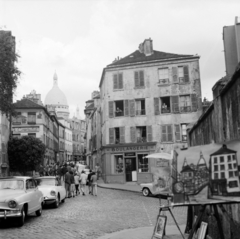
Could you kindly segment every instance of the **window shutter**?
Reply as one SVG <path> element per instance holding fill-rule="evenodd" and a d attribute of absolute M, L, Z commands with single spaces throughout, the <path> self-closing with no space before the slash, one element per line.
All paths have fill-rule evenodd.
<path fill-rule="evenodd" d="M 128 100 L 124 100 L 124 116 L 129 116 L 129 101 Z"/>
<path fill-rule="evenodd" d="M 129 100 L 130 116 L 135 116 L 135 100 Z"/>
<path fill-rule="evenodd" d="M 140 72 L 136 71 L 134 73 L 135 87 L 139 87 L 140 86 L 139 73 Z"/>
<path fill-rule="evenodd" d="M 168 134 L 167 138 L 168 142 L 173 141 L 172 129 L 172 125 L 167 125 L 167 136 Z"/>
<path fill-rule="evenodd" d="M 147 126 L 147 142 L 151 142 L 152 140 L 152 126 Z"/>
<path fill-rule="evenodd" d="M 184 81 L 185 83 L 189 82 L 189 75 L 188 66 L 184 66 L 183 68 L 184 76 Z"/>
<path fill-rule="evenodd" d="M 117 78 L 117 74 L 114 74 L 113 77 L 113 89 L 117 89 L 118 87 L 118 85 L 117 80 L 118 82 Z"/>
<path fill-rule="evenodd" d="M 140 87 L 143 87 L 144 85 L 144 71 L 141 71 L 139 72 L 140 76 Z"/>
<path fill-rule="evenodd" d="M 130 127 L 130 128 L 131 142 L 134 143 L 136 142 L 136 128 L 134 127 Z"/>
<path fill-rule="evenodd" d="M 175 113 L 179 113 L 179 97 L 177 96 L 173 96 L 171 97 L 172 107 L 172 112 Z"/>
<path fill-rule="evenodd" d="M 167 142 L 167 126 L 166 125 L 162 125 L 161 127 L 162 131 L 161 134 L 162 132 L 162 137 L 161 141 L 163 142 Z"/>
<path fill-rule="evenodd" d="M 110 144 L 114 144 L 114 128 L 109 128 L 109 142 Z"/>
<path fill-rule="evenodd" d="M 109 101 L 109 118 L 113 118 L 114 116 L 114 102 L 113 101 Z"/>
<path fill-rule="evenodd" d="M 124 143 L 125 141 L 125 127 L 121 127 L 119 128 L 120 130 L 120 143 Z"/>
<path fill-rule="evenodd" d="M 191 94 L 192 109 L 192 111 L 197 111 L 198 107 L 198 103 L 196 94 Z"/>
<path fill-rule="evenodd" d="M 180 129 L 180 125 L 175 125 L 175 141 L 181 141 Z"/>
<path fill-rule="evenodd" d="M 176 67 L 172 67 L 172 75 L 173 83 L 178 83 L 179 82 L 178 77 L 178 68 Z"/>
<path fill-rule="evenodd" d="M 159 105 L 159 98 L 154 98 L 154 111 L 155 115 L 159 115 L 160 114 Z"/>
<path fill-rule="evenodd" d="M 119 87 L 117 88 L 122 89 L 123 89 L 123 74 L 121 73 L 118 74 L 119 80 L 118 78 Z"/>

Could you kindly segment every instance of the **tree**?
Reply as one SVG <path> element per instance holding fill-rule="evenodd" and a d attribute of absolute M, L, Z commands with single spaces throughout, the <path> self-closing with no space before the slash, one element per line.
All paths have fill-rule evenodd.
<path fill-rule="evenodd" d="M 15 38 L 12 36 L 10 31 L 0 31 L 0 111 L 1 111 L 6 114 L 6 115 L 9 119 L 11 115 L 14 115 L 13 100 L 13 94 L 17 86 L 18 78 L 20 77 L 21 73 L 19 69 L 17 68 L 16 64 L 18 60 L 19 56 L 19 55 L 15 53 Z"/>
<path fill-rule="evenodd" d="M 25 175 L 27 171 L 32 171 L 37 169 L 42 162 L 43 160 L 46 148 L 45 146 L 40 139 L 36 138 L 32 136 L 24 136 L 21 138 L 12 138 L 8 143 L 8 155 L 10 170 L 13 171 L 18 171 Z"/>

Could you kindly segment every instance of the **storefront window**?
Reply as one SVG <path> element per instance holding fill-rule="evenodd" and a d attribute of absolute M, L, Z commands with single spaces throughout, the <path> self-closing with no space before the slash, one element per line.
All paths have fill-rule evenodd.
<path fill-rule="evenodd" d="M 123 157 L 119 155 L 115 155 L 115 172 L 116 174 L 121 173 L 123 173 Z"/>
<path fill-rule="evenodd" d="M 139 173 L 144 172 L 149 172 L 148 158 L 146 158 L 144 157 L 148 155 L 146 154 L 138 154 L 138 169 Z"/>

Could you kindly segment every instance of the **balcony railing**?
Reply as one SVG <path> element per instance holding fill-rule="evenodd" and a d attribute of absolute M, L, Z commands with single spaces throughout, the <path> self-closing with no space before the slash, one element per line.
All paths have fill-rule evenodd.
<path fill-rule="evenodd" d="M 146 113 L 145 109 L 140 109 L 142 110 L 136 110 L 136 115 L 145 115 Z"/>
<path fill-rule="evenodd" d="M 181 106 L 180 109 L 181 112 L 191 112 L 191 106 Z"/>
<path fill-rule="evenodd" d="M 137 142 L 140 143 L 147 142 L 146 137 L 137 137 Z"/>
<path fill-rule="evenodd" d="M 168 113 L 172 113 L 171 112 L 170 106 L 169 108 L 162 108 L 161 111 L 162 114 Z"/>

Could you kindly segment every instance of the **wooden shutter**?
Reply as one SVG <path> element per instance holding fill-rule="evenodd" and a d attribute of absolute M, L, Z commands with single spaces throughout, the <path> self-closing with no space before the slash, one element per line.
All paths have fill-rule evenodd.
<path fill-rule="evenodd" d="M 129 100 L 129 106 L 130 116 L 135 116 L 135 100 Z"/>
<path fill-rule="evenodd" d="M 160 114 L 159 105 L 159 98 L 154 98 L 154 111 L 155 115 L 159 115 Z"/>
<path fill-rule="evenodd" d="M 125 127 L 121 127 L 119 128 L 120 130 L 120 143 L 124 143 L 125 141 Z"/>
<path fill-rule="evenodd" d="M 114 101 L 109 101 L 109 118 L 113 118 L 114 116 Z"/>
<path fill-rule="evenodd" d="M 189 82 L 189 75 L 188 66 L 184 66 L 183 68 L 184 76 L 184 81 L 185 83 Z"/>
<path fill-rule="evenodd" d="M 181 141 L 180 129 L 180 125 L 177 125 L 176 123 L 175 128 L 175 141 Z"/>
<path fill-rule="evenodd" d="M 114 144 L 114 130 L 116 129 L 112 128 L 109 128 L 109 142 L 110 144 Z"/>
<path fill-rule="evenodd" d="M 118 87 L 118 83 L 117 74 L 114 74 L 113 77 L 113 89 L 117 89 Z"/>
<path fill-rule="evenodd" d="M 139 73 L 140 77 L 139 83 L 140 81 L 140 87 L 143 87 L 144 85 L 144 71 L 140 71 Z"/>
<path fill-rule="evenodd" d="M 173 141 L 172 127 L 172 125 L 167 125 L 167 141 L 169 142 Z"/>
<path fill-rule="evenodd" d="M 121 73 L 119 73 L 118 76 L 119 77 L 118 82 L 119 86 L 118 89 L 123 89 L 123 74 Z"/>
<path fill-rule="evenodd" d="M 124 100 L 124 116 L 129 116 L 129 101 L 128 100 Z"/>
<path fill-rule="evenodd" d="M 179 82 L 178 77 L 178 68 L 176 67 L 172 67 L 172 77 L 173 83 L 178 83 Z"/>
<path fill-rule="evenodd" d="M 135 87 L 139 87 L 140 86 L 139 73 L 140 72 L 136 71 L 135 70 L 134 75 Z"/>
<path fill-rule="evenodd" d="M 131 142 L 134 143 L 136 142 L 136 128 L 134 127 L 130 127 L 130 128 Z"/>
<path fill-rule="evenodd" d="M 147 142 L 151 142 L 152 140 L 152 126 L 147 126 Z"/>
<path fill-rule="evenodd" d="M 192 107 L 192 111 L 197 111 L 198 107 L 198 103 L 196 94 L 191 94 L 191 101 Z"/>
<path fill-rule="evenodd" d="M 173 114 L 174 113 L 178 113 L 179 111 L 179 96 L 173 96 L 171 97 L 172 109 Z"/>
<path fill-rule="evenodd" d="M 167 126 L 166 125 L 162 125 L 161 128 L 162 129 L 161 136 L 162 134 L 161 141 L 163 142 L 167 142 Z"/>

